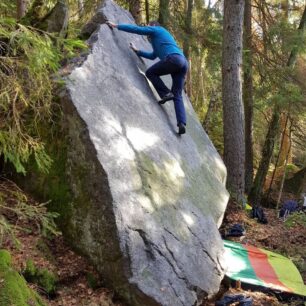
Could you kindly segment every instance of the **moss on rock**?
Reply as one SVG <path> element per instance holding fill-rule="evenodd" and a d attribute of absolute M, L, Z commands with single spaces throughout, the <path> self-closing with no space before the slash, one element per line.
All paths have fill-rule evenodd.
<path fill-rule="evenodd" d="M 12 306 L 10 305 L 19 306 L 26 306 L 30 305 L 37 306 L 43 306 L 45 305 L 37 293 L 36 293 L 28 287 L 26 282 L 24 278 L 16 271 L 11 267 L 11 257 L 9 253 L 5 250 L 0 250 L 0 306 Z"/>

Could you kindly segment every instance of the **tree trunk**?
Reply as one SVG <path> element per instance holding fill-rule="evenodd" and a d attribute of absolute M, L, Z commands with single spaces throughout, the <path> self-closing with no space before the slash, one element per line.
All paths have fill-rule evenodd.
<path fill-rule="evenodd" d="M 286 160 L 289 161 L 290 152 L 289 147 L 291 147 L 290 130 L 288 127 L 289 114 L 282 114 L 280 122 L 281 123 L 282 135 L 282 141 L 279 153 L 279 157 L 277 163 L 276 162 L 276 167 L 284 166 Z M 288 152 L 289 149 L 289 154 Z"/>
<path fill-rule="evenodd" d="M 129 10 L 135 20 L 136 24 L 140 24 L 141 22 L 141 4 L 140 0 L 129 0 Z"/>
<path fill-rule="evenodd" d="M 185 22 L 185 37 L 183 46 L 183 50 L 186 57 L 189 58 L 190 42 L 191 37 L 192 33 L 192 15 L 194 4 L 194 0 L 188 0 L 187 4 Z"/>
<path fill-rule="evenodd" d="M 244 48 L 245 52 L 244 61 L 244 69 L 243 96 L 245 116 L 245 182 L 245 188 L 246 194 L 250 192 L 253 182 L 253 120 L 253 81 L 252 68 L 253 64 L 252 59 L 252 39 L 251 4 L 251 0 L 245 0 L 244 25 Z"/>
<path fill-rule="evenodd" d="M 84 14 L 84 0 L 79 0 L 77 1 L 78 5 L 78 12 L 79 18 L 82 18 Z"/>
<path fill-rule="evenodd" d="M 201 60 L 199 64 L 200 65 L 199 68 L 200 72 L 199 70 L 200 80 L 200 84 L 199 88 L 201 96 L 201 104 L 204 105 L 205 103 L 205 93 L 204 80 L 204 76 L 202 66 L 202 57 Z M 212 93 L 214 95 L 215 95 L 214 90 L 213 88 Z"/>
<path fill-rule="evenodd" d="M 289 66 L 290 67 L 295 65 L 296 60 L 299 49 L 298 47 L 294 47 L 291 52 L 288 61 L 287 66 Z M 299 32 L 300 32 L 301 38 L 302 40 L 304 29 L 305 29 L 306 21 L 306 6 L 305 6 L 303 14 L 298 28 Z"/>
<path fill-rule="evenodd" d="M 190 43 L 192 32 L 192 15 L 194 4 L 194 0 L 188 0 L 187 5 L 186 11 L 185 26 L 185 36 L 183 46 L 183 50 L 184 54 L 188 60 L 189 62 L 189 69 L 187 75 L 187 93 L 190 98 L 192 94 L 192 87 L 191 68 L 191 64 L 192 62 L 190 56 Z"/>
<path fill-rule="evenodd" d="M 249 200 L 254 206 L 258 206 L 261 200 L 261 196 L 266 176 L 268 172 L 269 167 L 274 148 L 275 140 L 279 130 L 279 112 L 278 108 L 275 108 L 272 119 L 270 123 L 268 131 L 262 151 L 262 156 L 259 167 L 257 171 L 253 186 L 249 195 Z"/>
<path fill-rule="evenodd" d="M 188 97 L 191 99 L 192 97 L 193 92 L 192 87 L 192 61 L 190 57 L 188 59 L 188 64 L 189 68 L 187 72 L 186 82 L 187 86 L 186 89 Z"/>
<path fill-rule="evenodd" d="M 267 56 L 267 27 L 266 14 L 266 10 L 263 1 L 259 1 L 258 4 L 258 8 L 257 8 L 260 21 L 260 25 L 262 30 L 262 41 L 263 43 L 264 55 Z"/>
<path fill-rule="evenodd" d="M 146 19 L 146 24 L 148 24 L 150 20 L 150 11 L 149 0 L 145 0 L 145 5 Z"/>
<path fill-rule="evenodd" d="M 281 3 L 281 9 L 282 9 L 284 13 L 284 17 L 287 21 L 289 18 L 289 0 L 282 0 Z"/>
<path fill-rule="evenodd" d="M 223 111 L 224 143 L 224 161 L 228 171 L 227 186 L 233 198 L 239 202 L 244 201 L 245 179 L 245 148 L 244 125 L 244 115 L 242 99 L 242 88 L 240 71 L 242 62 L 242 38 L 243 28 L 244 0 L 238 0 L 234 1 L 224 1 L 223 45 L 222 56 L 222 89 Z"/>
<path fill-rule="evenodd" d="M 31 6 L 22 20 L 23 23 L 28 24 L 32 26 L 36 27 L 44 17 L 43 15 L 44 13 L 44 1 L 42 0 L 34 0 Z"/>
<path fill-rule="evenodd" d="M 160 0 L 159 3 L 159 16 L 158 20 L 160 24 L 166 27 L 167 27 L 169 20 L 170 13 L 169 8 L 169 0 Z"/>
<path fill-rule="evenodd" d="M 17 0 L 17 20 L 19 20 L 23 17 L 25 16 L 27 7 L 27 0 Z"/>
<path fill-rule="evenodd" d="M 205 118 L 202 125 L 206 132 L 209 134 L 211 126 L 211 116 L 215 107 L 217 101 L 216 96 L 214 90 L 211 95 L 211 96 L 208 107 L 205 117 Z"/>
<path fill-rule="evenodd" d="M 281 152 L 283 149 L 284 140 L 287 128 L 287 126 L 289 118 L 289 114 L 286 115 L 285 123 L 284 121 L 283 123 L 284 115 L 285 114 L 282 114 L 281 119 L 281 129 L 283 130 L 278 155 L 276 160 L 274 169 L 272 177 L 270 183 L 267 195 L 267 201 L 269 204 L 269 199 L 272 188 L 273 182 L 276 174 L 277 166 L 278 166 Z"/>
<path fill-rule="evenodd" d="M 286 176 L 286 169 L 288 162 L 288 160 L 291 148 L 292 143 L 291 142 L 292 122 L 290 125 L 289 132 L 289 134 L 290 142 L 288 150 L 287 149 L 287 154 L 284 167 L 284 171 L 281 183 L 278 197 L 276 205 L 276 210 L 278 210 L 283 190 L 285 180 Z"/>

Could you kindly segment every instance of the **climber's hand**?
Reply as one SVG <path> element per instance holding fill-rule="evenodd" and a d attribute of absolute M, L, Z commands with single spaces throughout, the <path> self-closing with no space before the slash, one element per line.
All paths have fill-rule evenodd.
<path fill-rule="evenodd" d="M 130 42 L 130 47 L 134 52 L 138 52 L 139 50 L 136 48 L 132 42 Z"/>
<path fill-rule="evenodd" d="M 110 21 L 106 21 L 106 23 L 109 27 L 113 28 L 117 28 L 118 26 L 118 24 L 116 24 Z"/>

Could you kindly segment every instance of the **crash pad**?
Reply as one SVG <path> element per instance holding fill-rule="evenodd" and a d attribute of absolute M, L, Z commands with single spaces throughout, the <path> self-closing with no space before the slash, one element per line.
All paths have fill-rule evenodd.
<path fill-rule="evenodd" d="M 226 274 L 230 279 L 239 280 L 243 283 L 248 284 L 255 285 L 272 289 L 279 291 L 296 294 L 302 296 L 306 296 L 306 287 L 298 270 L 291 260 L 279 254 L 266 250 L 249 245 L 244 245 L 230 241 L 224 240 L 225 254 L 225 260 L 228 268 Z"/>

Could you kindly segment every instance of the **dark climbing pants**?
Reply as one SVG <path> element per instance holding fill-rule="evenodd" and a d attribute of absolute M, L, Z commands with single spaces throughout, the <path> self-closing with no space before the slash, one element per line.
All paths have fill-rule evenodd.
<path fill-rule="evenodd" d="M 164 59 L 151 66 L 146 72 L 146 75 L 153 85 L 161 98 L 162 98 L 171 91 L 169 90 L 161 79 L 160 76 L 171 74 L 172 80 L 173 82 L 171 90 L 175 98 L 173 98 L 177 121 L 177 124 L 182 123 L 186 125 L 186 115 L 182 96 L 182 92 L 184 85 L 185 77 L 188 69 L 188 65 L 187 61 L 185 57 L 179 54 L 170 54 Z"/>

